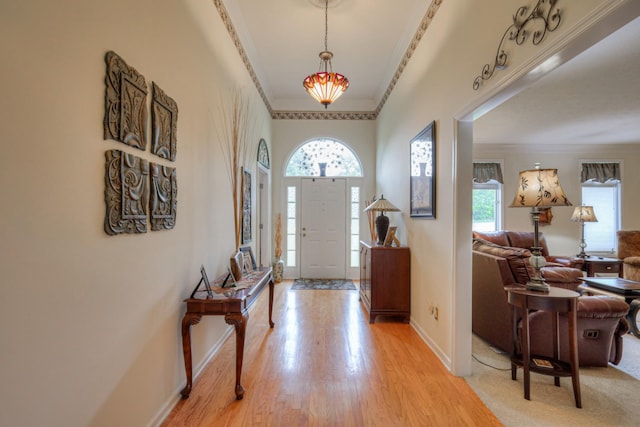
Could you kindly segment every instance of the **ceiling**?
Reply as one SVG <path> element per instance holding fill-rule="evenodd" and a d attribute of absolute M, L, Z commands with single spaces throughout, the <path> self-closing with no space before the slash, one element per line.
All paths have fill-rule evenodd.
<path fill-rule="evenodd" d="M 474 142 L 489 144 L 531 144 L 640 143 L 640 17 L 539 80 L 533 85 L 475 121 L 474 126 Z M 333 70 L 347 76 L 350 82 L 348 91 L 326 110 L 337 112 L 374 112 L 383 105 L 385 97 L 394 86 L 394 77 L 403 61 L 411 52 L 411 42 L 419 41 L 421 33 L 437 11 L 440 1 L 416 0 L 329 0 L 327 48 L 334 53 Z M 226 10 L 271 110 L 277 112 L 314 112 L 325 111 L 324 107 L 307 95 L 302 86 L 302 80 L 308 75 L 318 71 L 320 65 L 319 52 L 324 50 L 325 20 L 324 0 L 223 0 Z"/>
<path fill-rule="evenodd" d="M 324 107 L 312 99 L 304 90 L 302 84 L 304 78 L 320 70 L 319 53 L 324 50 L 325 25 L 324 0 L 224 0 L 225 7 L 271 107 L 274 111 L 325 111 Z M 432 2 L 428 0 L 329 0 L 327 48 L 334 54 L 332 62 L 333 70 L 346 76 L 350 83 L 347 92 L 327 109 L 335 111 L 375 111 L 378 106 L 417 30 Z"/>
<path fill-rule="evenodd" d="M 540 79 L 533 85 L 492 110 L 474 122 L 474 143 L 513 144 L 621 144 L 640 143 L 640 17 L 630 23 Z"/>

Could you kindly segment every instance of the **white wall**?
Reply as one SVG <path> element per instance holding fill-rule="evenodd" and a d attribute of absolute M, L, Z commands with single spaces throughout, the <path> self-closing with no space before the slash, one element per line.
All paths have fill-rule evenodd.
<path fill-rule="evenodd" d="M 203 263 L 212 275 L 221 272 L 233 247 L 227 178 L 212 117 L 218 116 L 220 93 L 235 85 L 256 93 L 210 0 L 114 0 L 106 2 L 32 0 L 28 2 L 2 2 L 0 17 L 1 85 L 0 180 L 3 184 L 0 253 L 0 343 L 0 425 L 95 426 L 136 426 L 152 424 L 176 400 L 184 379 L 180 334 L 183 301 L 198 281 L 198 267 Z M 458 353 L 453 332 L 461 322 L 470 324 L 469 308 L 453 299 L 459 282 L 470 288 L 469 263 L 458 263 L 471 249 L 456 243 L 471 230 L 469 205 L 460 201 L 470 199 L 471 142 L 467 131 L 457 136 L 455 118 L 485 100 L 542 49 L 548 48 L 598 6 L 621 1 L 567 0 L 560 6 L 566 11 L 562 25 L 538 48 L 528 44 L 514 50 L 513 63 L 476 93 L 470 85 L 483 66 L 494 57 L 498 41 L 522 0 L 444 1 L 432 26 L 428 29 L 377 121 L 271 121 L 261 102 L 254 102 L 260 136 L 272 145 L 273 207 L 275 213 L 280 202 L 279 183 L 284 157 L 297 145 L 316 136 L 331 136 L 345 142 L 357 151 L 365 168 L 365 194 L 383 194 L 404 211 L 392 218 L 412 250 L 412 322 L 447 363 Z M 147 78 L 157 82 L 178 104 L 178 210 L 175 230 L 109 237 L 104 232 L 104 151 L 117 148 L 151 160 L 154 156 L 102 138 L 104 99 L 104 53 L 112 49 Z M 409 219 L 408 141 L 433 119 L 437 121 L 437 217 L 434 221 Z M 206 318 L 192 331 L 194 362 L 197 366 L 228 328 L 220 318 Z M 430 317 L 426 308 L 431 301 L 440 307 L 439 321 Z"/>
<path fill-rule="evenodd" d="M 259 126 L 254 137 L 271 141 L 270 118 L 256 92 L 215 8 L 210 0 L 114 0 L 101 2 L 36 0 L 25 2 L 2 2 L 0 13 L 1 91 L 0 180 L 3 184 L 0 250 L 0 324 L 0 426 L 143 426 L 152 423 L 177 400 L 185 380 L 180 329 L 184 302 L 198 281 L 200 264 L 205 264 L 210 276 L 220 274 L 234 248 L 230 191 L 214 122 L 219 116 L 220 101 L 231 87 L 243 87 L 253 99 L 254 117 Z M 105 211 L 104 190 L 105 150 L 119 149 L 157 163 L 158 157 L 103 138 L 105 53 L 111 49 L 148 79 L 155 82 L 178 103 L 177 158 L 171 165 L 177 168 L 178 200 L 176 229 L 135 235 L 108 236 L 103 230 Z M 196 367 L 228 328 L 222 318 L 207 318 L 193 329 L 193 360 Z"/>
<path fill-rule="evenodd" d="M 510 204 L 516 192 L 517 179 L 519 171 L 532 168 L 536 162 L 541 162 L 543 167 L 557 168 L 560 182 L 573 206 L 581 205 L 581 186 L 580 177 L 582 160 L 600 160 L 604 159 L 621 162 L 622 214 L 622 229 L 640 229 L 640 216 L 633 214 L 640 209 L 640 201 L 634 194 L 640 183 L 640 173 L 635 166 L 640 163 L 640 144 L 594 146 L 566 146 L 560 141 L 556 144 L 534 147 L 519 147 L 514 145 L 474 144 L 474 160 L 488 159 L 504 161 L 504 196 L 503 203 L 505 207 Z M 552 255 L 570 255 L 579 252 L 578 243 L 581 237 L 581 229 L 580 224 L 569 222 L 574 207 L 552 207 L 553 218 L 551 224 L 540 227 L 540 231 L 544 233 Z M 503 213 L 503 230 L 533 230 L 528 209 L 514 209 L 504 208 Z"/>
<path fill-rule="evenodd" d="M 273 205 L 274 219 L 278 212 L 283 212 L 286 194 L 282 192 L 282 178 L 290 155 L 300 146 L 313 139 L 325 137 L 339 140 L 353 150 L 362 163 L 364 182 L 361 194 L 365 200 L 369 200 L 375 195 L 379 197 L 375 192 L 375 121 L 369 120 L 273 120 L 273 152 L 272 163 Z M 361 235 L 366 241 L 370 238 L 365 221 L 361 221 Z M 297 277 L 297 269 L 288 269 L 285 273 L 285 277 Z M 283 243 L 283 254 L 286 249 Z"/>
<path fill-rule="evenodd" d="M 551 55 L 555 44 L 593 22 L 587 19 L 596 8 L 620 2 L 601 2 L 596 0 L 564 2 L 559 5 L 563 12 L 563 21 L 556 31 L 548 34 L 540 46 L 533 46 L 531 42 L 510 49 L 509 67 L 499 71 L 477 91 L 473 90 L 472 83 L 485 64 L 493 61 L 501 37 L 512 21 L 512 16 L 523 3 L 519 0 L 490 0 L 481 2 L 463 0 L 442 2 L 435 19 L 427 30 L 377 121 L 377 173 L 376 184 L 379 191 L 393 198 L 402 210 L 402 228 L 406 229 L 412 253 L 412 323 L 446 364 L 457 374 L 468 374 L 470 370 L 470 260 L 470 239 L 462 238 L 471 234 L 470 198 L 471 194 L 472 133 L 468 126 L 458 127 L 457 119 L 473 120 L 475 112 L 528 71 Z M 409 219 L 408 141 L 432 120 L 436 121 L 437 218 L 433 220 Z M 432 303 L 439 308 L 439 320 L 435 319 L 428 309 Z"/>

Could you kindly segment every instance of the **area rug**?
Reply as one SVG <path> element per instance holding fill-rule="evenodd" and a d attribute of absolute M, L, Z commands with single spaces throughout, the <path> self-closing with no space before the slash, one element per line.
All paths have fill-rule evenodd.
<path fill-rule="evenodd" d="M 294 290 L 356 290 L 354 283 L 350 280 L 336 279 L 296 279 L 291 289 Z"/>
<path fill-rule="evenodd" d="M 561 378 L 561 387 L 553 386 L 553 377 L 531 374 L 531 400 L 525 400 L 523 396 L 523 370 L 518 368 L 517 381 L 511 381 L 509 356 L 495 351 L 483 341 L 474 335 L 473 340 L 473 354 L 472 375 L 464 379 L 481 399 L 506 427 L 536 427 L 585 426 L 592 427 L 613 426 L 617 427 L 638 425 L 637 409 L 640 405 L 640 381 L 632 375 L 613 365 L 600 368 L 580 368 L 580 384 L 583 409 L 576 409 L 570 378 Z M 638 362 L 639 356 L 635 352 L 635 343 L 627 342 L 638 338 L 630 336 L 625 338 L 623 359 L 635 366 Z"/>

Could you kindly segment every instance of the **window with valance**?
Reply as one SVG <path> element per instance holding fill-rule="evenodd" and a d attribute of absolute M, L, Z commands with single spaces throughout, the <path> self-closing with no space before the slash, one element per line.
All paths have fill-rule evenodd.
<path fill-rule="evenodd" d="M 592 162 L 581 162 L 582 205 L 592 206 L 598 221 L 586 223 L 584 229 L 584 238 L 588 245 L 586 251 L 609 255 L 615 252 L 617 245 L 616 232 L 621 226 L 621 162 Z"/>
<path fill-rule="evenodd" d="M 620 164 L 616 162 L 610 162 L 606 163 L 602 162 L 592 163 L 587 163 L 582 163 L 581 178 L 581 182 L 593 181 L 595 182 L 604 183 L 608 181 L 621 181 L 620 168 Z"/>
<path fill-rule="evenodd" d="M 496 181 L 502 184 L 503 180 L 501 166 L 499 163 L 490 163 L 473 163 L 473 182 L 478 183 L 486 183 L 492 180 Z"/>
<path fill-rule="evenodd" d="M 472 229 L 476 231 L 483 231 L 483 232 L 500 230 L 502 221 L 502 189 L 503 179 L 500 163 L 494 162 L 473 162 L 473 169 L 472 213 Z"/>

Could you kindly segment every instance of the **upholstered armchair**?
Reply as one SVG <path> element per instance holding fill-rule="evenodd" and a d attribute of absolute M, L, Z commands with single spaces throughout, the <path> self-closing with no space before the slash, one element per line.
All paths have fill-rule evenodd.
<path fill-rule="evenodd" d="M 640 281 L 640 230 L 617 230 L 618 246 L 618 250 L 617 254 L 619 259 L 623 260 L 623 277 L 630 280 Z"/>
<path fill-rule="evenodd" d="M 482 239 L 503 246 L 508 246 L 517 248 L 530 249 L 534 243 L 534 233 L 530 231 L 507 231 L 481 232 L 473 231 L 473 237 Z M 547 267 L 557 267 L 561 266 L 575 268 L 581 270 L 583 269 L 584 259 L 574 256 L 566 256 L 550 255 L 549 249 L 544 234 L 539 232 L 539 244 L 542 249 L 542 255 L 545 259 L 547 263 Z"/>
<path fill-rule="evenodd" d="M 490 344 L 507 352 L 512 350 L 512 309 L 508 304 L 504 286 L 524 286 L 535 273 L 529 262 L 530 253 L 528 249 L 502 246 L 476 238 L 473 242 L 472 283 L 472 332 Z M 623 336 L 629 331 L 629 325 L 625 317 L 630 307 L 623 300 L 612 296 L 585 296 L 578 298 L 578 354 L 580 366 L 607 366 L 609 362 L 616 364 L 621 360 L 623 348 Z M 552 319 L 549 312 L 535 312 L 530 315 L 530 340 L 532 352 L 543 355 L 552 356 L 550 335 Z M 550 286 L 576 290 L 582 282 L 582 271 L 573 268 L 553 266 L 543 268 L 542 273 L 545 280 Z M 568 328 L 563 326 L 559 331 L 564 331 L 560 337 L 560 360 L 568 360 L 567 350 L 568 337 L 565 333 Z M 567 316 L 560 316 L 560 322 L 566 324 Z"/>

